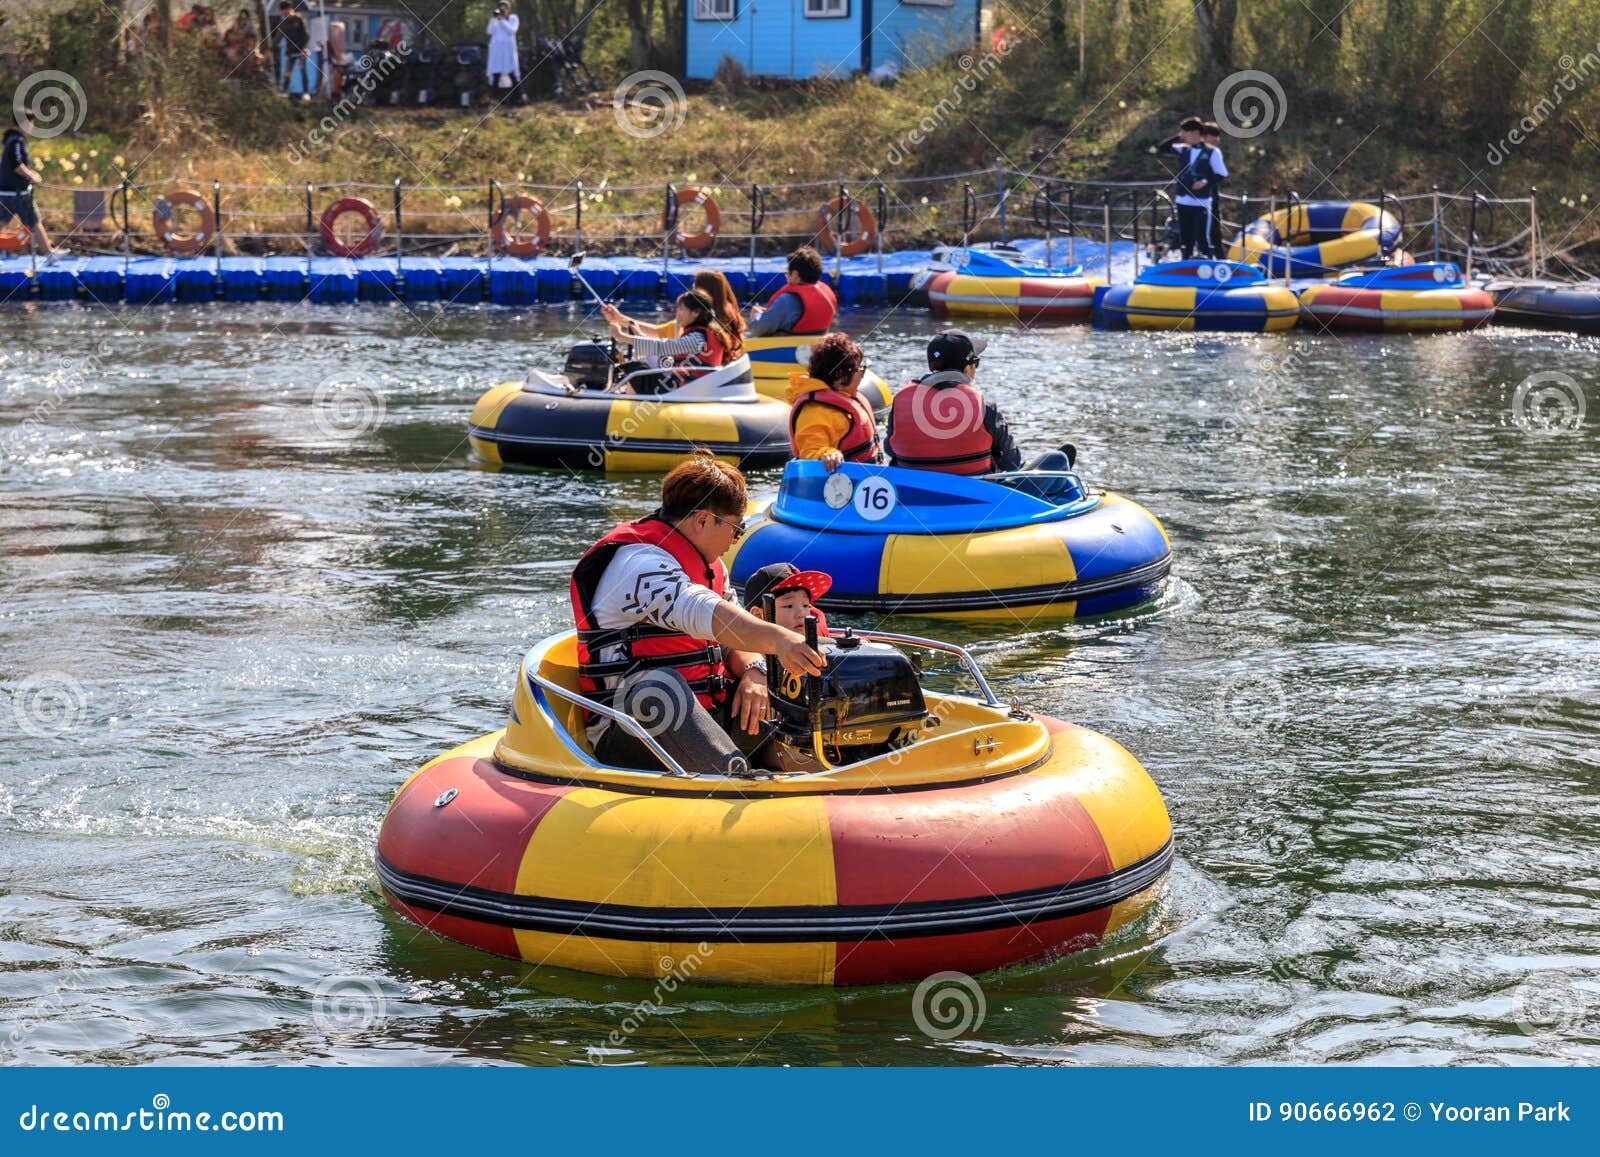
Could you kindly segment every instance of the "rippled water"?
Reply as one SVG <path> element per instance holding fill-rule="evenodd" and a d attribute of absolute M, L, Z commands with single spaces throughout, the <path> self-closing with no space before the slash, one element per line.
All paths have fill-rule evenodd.
<path fill-rule="evenodd" d="M 1600 342 L 1511 330 L 1412 338 L 1154 336 L 974 327 L 993 340 L 980 374 L 1034 451 L 1071 436 L 1092 479 L 1143 500 L 1172 532 L 1179 581 L 1156 614 L 1097 626 L 898 624 L 977 643 L 999 692 L 1110 733 L 1147 763 L 1172 809 L 1180 857 L 1161 908 L 1095 954 L 985 978 L 983 1023 L 948 1043 L 916 1030 L 909 986 L 848 991 L 681 988 L 617 1050 L 596 1053 L 653 986 L 523 966 L 434 939 L 392 916 L 374 888 L 371 850 L 385 803 L 410 769 L 453 744 L 502 724 L 519 651 L 564 624 L 569 563 L 606 525 L 651 508 L 650 480 L 483 472 L 466 461 L 464 414 L 485 383 L 560 353 L 577 313 L 284 306 L 3 310 L 0 670 L 12 709 L 0 708 L 0 1058 L 26 1062 L 797 1063 L 1592 1062 L 1600 1058 L 1600 725 L 1596 591 Z M 1588 420 L 1575 432 L 1543 437 L 1512 422 L 1517 383 L 1555 372 L 1587 389 Z M 930 318 L 859 314 L 848 319 L 886 377 L 914 369 Z M 381 397 L 378 407 L 315 404 Z"/>

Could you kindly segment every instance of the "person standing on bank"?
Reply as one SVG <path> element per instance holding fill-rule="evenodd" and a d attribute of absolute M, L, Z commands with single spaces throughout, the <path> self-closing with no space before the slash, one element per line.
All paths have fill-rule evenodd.
<path fill-rule="evenodd" d="M 1188 260 L 1198 252 L 1201 256 L 1211 256 L 1210 221 L 1212 199 L 1211 186 L 1215 176 L 1209 162 L 1212 150 L 1203 143 L 1202 132 L 1204 122 L 1198 117 L 1188 117 L 1180 125 L 1179 134 L 1157 145 L 1159 152 L 1176 152 L 1183 164 L 1174 180 L 1173 197 L 1178 216 L 1182 257 Z"/>
<path fill-rule="evenodd" d="M 1220 259 L 1226 256 L 1227 250 L 1223 242 L 1221 205 L 1221 189 L 1230 175 L 1221 150 L 1222 129 L 1216 121 L 1206 121 L 1202 128 L 1202 141 L 1211 151 L 1209 160 L 1214 177 L 1211 183 L 1212 193 L 1209 235 L 1211 256 Z"/>
<path fill-rule="evenodd" d="M 510 0 L 501 0 L 488 22 L 489 48 L 487 56 L 487 74 L 490 87 L 498 89 L 506 99 L 520 84 L 520 70 L 516 38 L 519 27 L 519 18 L 511 9 Z"/>
<path fill-rule="evenodd" d="M 742 535 L 747 499 L 746 481 L 737 469 L 706 455 L 676 466 L 661 482 L 661 506 L 649 516 L 614 527 L 583 555 L 571 576 L 570 595 L 576 629 L 580 692 L 637 720 L 676 761 L 693 771 L 749 775 L 748 756 L 765 741 L 762 725 L 769 713 L 764 655 L 774 655 L 786 671 L 802 676 L 822 674 L 826 661 L 798 632 L 764 622 L 737 604 L 721 558 Z M 660 763 L 646 744 L 604 716 L 589 715 L 585 726 L 597 758 L 612 766 L 653 769 Z"/>
<path fill-rule="evenodd" d="M 1022 456 L 998 407 L 984 397 L 972 382 L 986 344 L 958 331 L 946 331 L 934 336 L 927 348 L 928 373 L 895 392 L 887 427 L 886 443 L 890 465 L 967 475 L 1021 470 Z"/>
<path fill-rule="evenodd" d="M 807 372 L 790 374 L 787 397 L 791 405 L 789 424 L 792 457 L 819 460 L 830 474 L 844 461 L 882 464 L 883 458 L 873 408 L 858 395 L 867 364 L 861 347 L 845 334 L 830 334 L 812 346 Z"/>
<path fill-rule="evenodd" d="M 790 254 L 787 260 L 786 285 L 773 294 L 765 307 L 753 310 L 746 336 L 755 337 L 794 334 L 824 334 L 831 326 L 837 313 L 837 300 L 831 287 L 822 280 L 823 266 L 820 255 L 811 246 L 803 246 Z"/>

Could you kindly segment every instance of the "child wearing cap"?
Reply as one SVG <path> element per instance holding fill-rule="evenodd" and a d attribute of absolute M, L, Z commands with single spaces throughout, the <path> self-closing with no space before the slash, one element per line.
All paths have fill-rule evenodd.
<path fill-rule="evenodd" d="M 806 615 L 816 613 L 819 619 L 819 635 L 826 636 L 826 625 L 820 610 L 814 610 L 813 604 L 831 587 L 831 577 L 821 571 L 802 571 L 790 563 L 773 563 L 754 572 L 745 585 L 745 605 L 751 614 L 764 619 L 763 600 L 766 594 L 774 594 L 776 624 L 787 629 L 803 633 Z"/>

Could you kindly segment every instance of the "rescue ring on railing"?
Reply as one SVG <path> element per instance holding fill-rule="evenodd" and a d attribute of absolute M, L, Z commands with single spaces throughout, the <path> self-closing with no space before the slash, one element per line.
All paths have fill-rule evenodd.
<path fill-rule="evenodd" d="M 680 220 L 675 230 L 670 234 L 669 241 L 687 251 L 696 251 L 709 247 L 720 230 L 721 220 L 720 210 L 715 200 L 704 190 L 689 188 L 678 196 L 678 205 L 695 204 L 701 206 L 705 219 L 703 228 L 692 234 L 685 231 Z M 669 228 L 667 217 L 664 213 L 662 225 L 664 232 Z"/>
<path fill-rule="evenodd" d="M 8 226 L 0 229 L 0 253 L 25 252 L 29 247 L 32 231 L 25 226 L 18 224 L 14 230 Z"/>
<path fill-rule="evenodd" d="M 835 252 L 835 240 L 829 224 L 841 216 L 847 219 L 853 215 L 858 225 L 856 230 L 843 229 L 837 251 L 840 256 L 851 257 L 864 253 L 870 248 L 877 233 L 876 218 L 870 209 L 854 197 L 849 198 L 848 204 L 841 208 L 841 199 L 836 196 L 818 208 L 817 246 L 826 254 Z"/>
<path fill-rule="evenodd" d="M 504 199 L 500 213 L 494 218 L 491 233 L 495 248 L 513 257 L 524 258 L 533 257 L 548 243 L 551 230 L 551 220 L 548 212 L 539 200 L 529 195 L 520 194 Z M 532 237 L 507 230 L 508 220 L 513 231 L 523 212 L 530 212 L 534 219 L 534 233 Z"/>
<path fill-rule="evenodd" d="M 320 237 L 325 250 L 333 255 L 346 258 L 364 256 L 377 246 L 384 234 L 380 215 L 370 202 L 360 197 L 348 196 L 337 200 L 324 211 L 320 219 Z M 339 218 L 351 213 L 359 214 L 368 226 L 365 235 L 354 244 L 348 244 L 339 240 L 335 227 Z"/>
<path fill-rule="evenodd" d="M 172 254 L 188 256 L 200 253 L 215 235 L 216 216 L 210 202 L 193 190 L 179 189 L 157 199 L 152 218 L 154 232 Z M 192 233 L 186 234 L 172 231 L 173 210 L 178 207 L 192 208 L 200 214 L 200 223 Z"/>

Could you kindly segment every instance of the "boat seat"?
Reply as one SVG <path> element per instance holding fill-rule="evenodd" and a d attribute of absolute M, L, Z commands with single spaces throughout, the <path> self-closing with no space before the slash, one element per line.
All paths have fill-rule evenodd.
<path fill-rule="evenodd" d="M 569 637 L 552 647 L 545 655 L 540 664 L 539 674 L 570 691 L 581 694 L 578 675 L 575 637 Z M 594 752 L 584 726 L 582 709 L 570 701 L 550 696 L 552 715 L 582 751 L 592 757 Z"/>

